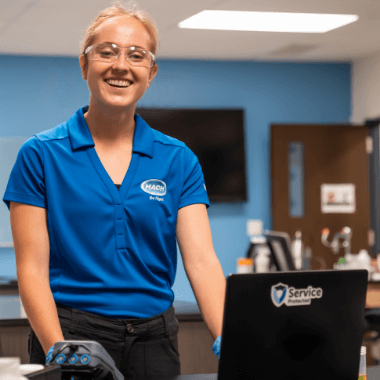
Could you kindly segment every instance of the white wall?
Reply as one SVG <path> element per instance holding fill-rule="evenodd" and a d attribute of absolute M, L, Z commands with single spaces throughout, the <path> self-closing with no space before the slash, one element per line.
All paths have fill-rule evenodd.
<path fill-rule="evenodd" d="M 352 65 L 351 77 L 352 85 L 351 89 L 352 95 L 352 111 L 351 122 L 355 124 L 363 124 L 366 119 L 380 118 L 380 53 L 379 53 L 371 57 L 361 59 L 353 62 Z"/>

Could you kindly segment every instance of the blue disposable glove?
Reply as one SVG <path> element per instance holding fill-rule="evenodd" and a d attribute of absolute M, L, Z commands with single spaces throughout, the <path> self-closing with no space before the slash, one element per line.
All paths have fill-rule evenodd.
<path fill-rule="evenodd" d="M 49 349 L 47 356 L 46 354 L 46 363 L 44 364 L 48 364 L 52 359 L 52 356 L 54 345 Z"/>
<path fill-rule="evenodd" d="M 215 355 L 217 355 L 219 360 L 220 360 L 220 354 L 221 340 L 222 336 L 219 336 L 215 341 L 213 346 L 212 349 Z"/>

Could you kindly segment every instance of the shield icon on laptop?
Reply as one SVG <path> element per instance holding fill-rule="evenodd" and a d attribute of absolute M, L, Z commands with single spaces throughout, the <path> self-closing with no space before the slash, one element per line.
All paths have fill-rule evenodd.
<path fill-rule="evenodd" d="M 288 286 L 284 284 L 280 283 L 277 284 L 271 287 L 271 299 L 275 306 L 279 307 L 285 302 L 288 291 Z"/>

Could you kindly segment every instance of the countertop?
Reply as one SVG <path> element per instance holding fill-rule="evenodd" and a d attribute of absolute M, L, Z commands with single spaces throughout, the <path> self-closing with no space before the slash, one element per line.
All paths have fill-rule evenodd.
<path fill-rule="evenodd" d="M 206 374 L 186 375 L 182 375 L 169 379 L 172 380 L 217 380 L 219 376 L 215 373 L 216 374 Z M 378 367 L 368 367 L 367 370 L 367 380 L 372 380 L 379 379 L 380 377 L 380 367 L 376 366 Z"/>
<path fill-rule="evenodd" d="M 51 367 L 46 367 L 42 370 L 25 375 L 28 379 L 34 380 L 38 380 L 50 378 L 54 379 L 60 377 L 60 372 L 57 373 L 57 371 L 60 371 L 59 366 L 49 366 Z M 170 377 L 172 378 L 166 380 L 218 380 L 218 373 L 210 373 L 208 374 L 181 375 L 174 377 Z M 380 367 L 379 366 L 375 367 L 367 367 L 367 380 L 372 380 L 379 379 L 380 375 Z M 50 376 L 47 376 L 49 372 L 50 372 Z M 304 378 L 307 380 L 307 377 Z"/>
<path fill-rule="evenodd" d="M 218 373 L 210 373 L 208 374 L 181 375 L 174 377 L 170 377 L 172 378 L 166 380 L 218 380 Z M 26 375 L 27 379 L 35 380 L 48 379 L 47 373 L 57 372 L 59 366 L 54 366 L 52 367 L 46 367 L 42 370 Z M 379 366 L 375 367 L 367 367 L 367 380 L 374 380 L 379 379 L 380 375 L 380 367 Z M 53 379 L 57 377 L 51 375 L 52 376 L 49 377 Z M 304 378 L 307 380 L 307 377 Z M 56 373 L 53 374 L 56 375 Z"/>
<path fill-rule="evenodd" d="M 0 277 L 0 327 L 23 326 L 30 326 L 29 322 L 27 318 L 21 318 L 20 298 L 18 292 L 18 287 L 17 280 Z M 175 310 L 176 317 L 179 322 L 198 321 L 203 321 L 200 311 L 196 302 L 192 302 L 176 300 L 173 303 Z"/>
<path fill-rule="evenodd" d="M 18 291 L 18 286 L 17 279 L 8 277 L 0 277 L 0 327 L 11 326 L 30 326 L 29 321 L 25 318 L 20 318 L 20 301 Z M 199 321 L 203 321 L 200 311 L 196 302 L 192 302 L 177 300 L 175 300 L 173 304 L 178 322 Z M 380 281 L 369 281 L 368 284 L 380 284 Z"/>

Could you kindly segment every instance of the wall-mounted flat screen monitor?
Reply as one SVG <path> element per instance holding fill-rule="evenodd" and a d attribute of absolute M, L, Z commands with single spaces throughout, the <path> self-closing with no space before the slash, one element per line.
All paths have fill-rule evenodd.
<path fill-rule="evenodd" d="M 184 142 L 195 154 L 198 158 L 203 171 L 206 186 L 210 202 L 238 202 L 247 201 L 245 152 L 244 129 L 244 111 L 240 109 L 179 109 L 145 108 L 138 107 L 136 111 L 152 128 Z"/>

